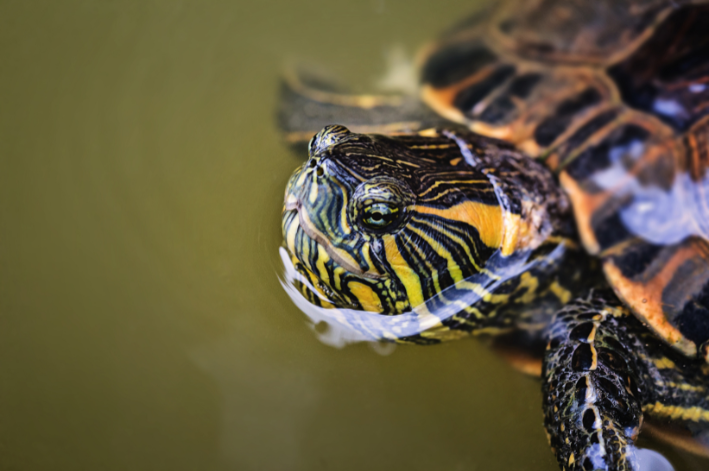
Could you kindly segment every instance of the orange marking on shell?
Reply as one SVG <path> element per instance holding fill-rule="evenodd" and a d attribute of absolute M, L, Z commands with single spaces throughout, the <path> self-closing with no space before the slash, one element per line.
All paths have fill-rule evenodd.
<path fill-rule="evenodd" d="M 628 32 L 619 35 L 616 41 L 603 46 L 597 35 L 604 32 L 602 28 L 592 28 L 591 24 L 575 23 L 578 27 L 574 29 L 574 37 L 568 50 L 560 50 L 554 47 L 537 53 L 537 57 L 545 61 L 557 63 L 573 63 L 587 65 L 592 64 L 596 65 L 617 63 L 633 53 L 655 32 L 655 25 L 661 23 L 677 6 L 669 2 L 663 10 L 656 13 L 656 22 L 639 31 Z M 489 43 L 495 44 L 497 48 L 512 51 L 517 54 L 528 55 L 530 44 L 549 43 L 548 32 L 558 30 L 559 26 L 553 22 L 563 20 L 568 15 L 567 2 L 550 2 L 550 7 L 543 10 L 548 28 L 540 28 L 533 23 L 517 29 L 510 34 L 499 27 L 507 21 L 534 17 L 535 10 L 539 10 L 541 2 L 535 1 L 525 2 L 502 2 L 485 32 Z M 634 12 L 634 16 L 639 17 L 644 9 L 631 7 L 630 12 Z"/>
<path fill-rule="evenodd" d="M 470 124 L 470 129 L 474 132 L 487 136 L 508 141 L 513 143 L 516 142 L 515 135 L 515 128 L 514 124 L 497 127 L 478 121 L 476 121 Z"/>
<path fill-rule="evenodd" d="M 518 149 L 529 155 L 533 157 L 537 157 L 541 154 L 542 148 L 538 145 L 534 139 L 528 139 L 524 140 L 517 144 Z M 550 167 L 553 169 L 555 167 Z"/>
<path fill-rule="evenodd" d="M 421 92 L 421 99 L 436 112 L 442 116 L 454 122 L 463 123 L 467 120 L 461 112 L 451 104 L 462 87 L 458 85 L 442 89 L 436 89 L 428 85 L 424 86 Z"/>
<path fill-rule="evenodd" d="M 672 346 L 688 356 L 693 357 L 697 355 L 697 345 L 683 336 L 681 332 L 669 322 L 663 310 L 662 295 L 663 290 L 672 279 L 678 268 L 686 261 L 697 256 L 699 248 L 694 244 L 679 249 L 653 278 L 645 282 L 635 282 L 625 277 L 617 266 L 609 259 L 604 262 L 604 270 L 608 280 L 618 295 L 651 329 Z"/>
<path fill-rule="evenodd" d="M 425 85 L 421 91 L 421 99 L 435 111 L 446 118 L 455 122 L 464 123 L 469 120 L 460 110 L 453 105 L 456 96 L 463 90 L 472 85 L 485 79 L 496 70 L 496 65 L 494 64 L 483 68 L 475 73 L 445 88 L 435 88 L 430 85 Z M 475 132 L 493 137 L 510 140 L 508 135 L 494 127 L 490 127 L 485 131 L 477 130 L 471 125 L 471 129 Z M 486 131 L 490 131 L 497 133 L 503 133 L 504 135 L 493 134 Z"/>
<path fill-rule="evenodd" d="M 587 251 L 591 254 L 598 254 L 600 248 L 594 232 L 591 226 L 591 216 L 596 210 L 608 197 L 608 193 L 590 194 L 584 191 L 576 181 L 569 176 L 567 172 L 562 172 L 559 176 L 559 181 L 571 200 L 580 237 L 583 244 Z"/>
<path fill-rule="evenodd" d="M 684 161 L 680 160 L 680 168 L 688 171 L 694 182 L 700 182 L 704 177 L 709 167 L 709 116 L 694 125 L 692 129 L 687 133 L 683 143 L 683 151 Z"/>
<path fill-rule="evenodd" d="M 598 144 L 622 123 L 635 124 L 648 130 L 652 135 L 657 137 L 657 141 L 649 144 L 643 155 L 625 175 L 625 178 L 618 182 L 616 186 L 605 191 L 592 194 L 584 190 L 579 183 L 570 176 L 566 171 L 562 171 L 559 176 L 560 183 L 571 199 L 578 228 L 581 239 L 587 251 L 592 254 L 596 255 L 601 251 L 591 224 L 591 216 L 606 202 L 627 187 L 628 182 L 634 181 L 642 171 L 650 166 L 655 165 L 660 161 L 669 159 L 672 167 L 674 163 L 674 157 L 678 152 L 675 147 L 675 142 L 671 137 L 671 130 L 653 117 L 648 117 L 632 111 L 627 111 L 616 120 L 616 126 L 607 126 L 589 138 L 576 152 L 581 152 L 590 146 Z M 555 170 L 559 163 L 560 155 L 553 153 L 546 162 L 549 167 Z"/>

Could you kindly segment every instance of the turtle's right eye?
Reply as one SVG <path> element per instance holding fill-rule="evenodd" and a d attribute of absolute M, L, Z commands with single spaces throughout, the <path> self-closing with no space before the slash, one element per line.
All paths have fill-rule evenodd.
<path fill-rule="evenodd" d="M 384 229 L 397 220 L 402 210 L 395 205 L 379 202 L 378 203 L 374 203 L 363 208 L 362 221 L 368 228 L 376 230 L 379 229 Z"/>
<path fill-rule="evenodd" d="M 405 183 L 387 176 L 380 176 L 361 184 L 354 193 L 353 215 L 358 226 L 368 232 L 379 234 L 397 232 L 403 225 L 407 215 L 407 209 L 413 202 L 415 198 L 412 192 Z"/>

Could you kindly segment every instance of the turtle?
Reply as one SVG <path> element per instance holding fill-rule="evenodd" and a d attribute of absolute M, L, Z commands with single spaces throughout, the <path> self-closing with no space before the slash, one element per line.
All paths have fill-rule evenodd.
<path fill-rule="evenodd" d="M 709 440 L 709 2 L 694 0 L 504 0 L 455 25 L 422 51 L 418 95 L 352 95 L 304 71 L 284 77 L 278 120 L 288 142 L 307 144 L 308 159 L 295 170 L 287 185 L 282 215 L 283 244 L 297 274 L 293 282 L 307 302 L 366 339 L 418 344 L 432 344 L 473 334 L 500 339 L 540 356 L 544 427 L 561 470 L 638 470 L 635 441 L 644 422 L 670 422 L 707 446 Z"/>

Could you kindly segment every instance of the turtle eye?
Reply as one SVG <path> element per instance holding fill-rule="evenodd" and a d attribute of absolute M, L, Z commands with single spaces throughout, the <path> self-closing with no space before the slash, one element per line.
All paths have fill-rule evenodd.
<path fill-rule="evenodd" d="M 371 229 L 384 229 L 396 221 L 400 213 L 400 210 L 397 206 L 385 203 L 379 202 L 368 205 L 363 208 L 362 221 L 364 225 Z"/>
<path fill-rule="evenodd" d="M 406 184 L 389 176 L 378 176 L 359 185 L 355 191 L 352 200 L 352 214 L 357 226 L 367 232 L 377 234 L 394 233 L 401 229 L 407 218 L 408 208 L 416 198 Z"/>

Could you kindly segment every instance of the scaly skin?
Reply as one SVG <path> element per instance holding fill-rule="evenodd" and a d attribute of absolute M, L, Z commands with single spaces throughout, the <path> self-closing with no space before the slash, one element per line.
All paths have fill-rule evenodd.
<path fill-rule="evenodd" d="M 633 442 L 646 416 L 679 424 L 697 435 L 707 431 L 709 423 L 709 366 L 701 359 L 685 357 L 643 326 L 611 291 L 596 291 L 579 300 L 593 286 L 606 286 L 579 250 L 567 201 L 548 170 L 507 144 L 458 129 L 435 129 L 389 137 L 353 133 L 343 126 L 327 126 L 309 143 L 310 159 L 293 174 L 286 193 L 283 216 L 283 236 L 301 278 L 296 284 L 310 301 L 332 311 L 337 323 L 357 331 L 365 338 L 425 344 L 456 338 L 469 334 L 523 332 L 533 339 L 547 334 L 549 340 L 543 374 L 545 423 L 552 447 L 562 469 L 637 470 Z"/>
<path fill-rule="evenodd" d="M 637 469 L 633 442 L 642 424 L 644 415 L 666 421 L 670 420 L 684 424 L 696 434 L 709 429 L 709 380 L 706 363 L 701 360 L 688 360 L 653 336 L 617 299 L 612 292 L 597 290 L 586 299 L 578 299 L 566 306 L 556 314 L 549 329 L 549 340 L 542 373 L 545 423 L 551 446 L 562 469 L 575 470 L 626 470 Z"/>
<path fill-rule="evenodd" d="M 550 338 L 544 371 L 546 428 L 562 469 L 635 469 L 633 440 L 645 417 L 674 422 L 707 441 L 709 366 L 709 100 L 706 24 L 709 20 L 709 0 L 508 0 L 493 3 L 494 10 L 448 31 L 421 56 L 420 98 L 441 116 L 429 113 L 410 96 L 354 96 L 334 92 L 315 80 L 288 78 L 284 84 L 280 120 L 287 142 L 308 140 L 318 127 L 336 122 L 362 133 L 380 133 L 391 137 L 354 135 L 342 127 L 328 127 L 311 142 L 311 160 L 292 178 L 284 208 L 284 238 L 299 272 L 301 292 L 319 307 L 339 309 L 336 321 L 366 338 L 429 344 L 470 334 L 505 334 L 535 340 L 548 331 Z M 597 282 L 578 254 L 580 244 L 603 265 L 606 281 Z M 375 212 L 371 202 L 390 209 L 368 229 L 361 224 L 363 211 Z M 572 301 L 593 286 L 610 286 L 615 290 Z M 542 159 L 555 177 L 528 158 Z M 394 222 L 382 226 L 384 216 Z"/>

